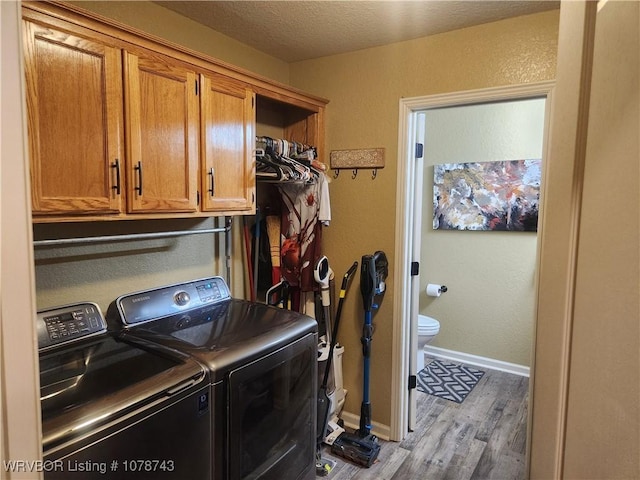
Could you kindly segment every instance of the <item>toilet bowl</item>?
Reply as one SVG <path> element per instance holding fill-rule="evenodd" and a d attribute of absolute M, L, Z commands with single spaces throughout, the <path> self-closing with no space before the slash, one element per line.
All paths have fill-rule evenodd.
<path fill-rule="evenodd" d="M 417 372 L 421 371 L 424 367 L 424 347 L 439 333 L 440 327 L 439 321 L 429 316 L 418 314 L 418 339 L 417 362 Z"/>

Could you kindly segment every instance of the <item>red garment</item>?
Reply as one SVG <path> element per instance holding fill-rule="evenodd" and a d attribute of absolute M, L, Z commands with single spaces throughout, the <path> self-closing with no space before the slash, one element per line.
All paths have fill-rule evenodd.
<path fill-rule="evenodd" d="M 312 184 L 283 184 L 278 186 L 283 204 L 281 223 L 281 273 L 283 278 L 289 282 L 292 287 L 298 287 L 302 292 L 317 290 L 317 285 L 315 281 L 313 271 L 316 264 L 321 255 L 321 243 L 322 225 L 319 219 L 319 186 L 316 182 Z"/>

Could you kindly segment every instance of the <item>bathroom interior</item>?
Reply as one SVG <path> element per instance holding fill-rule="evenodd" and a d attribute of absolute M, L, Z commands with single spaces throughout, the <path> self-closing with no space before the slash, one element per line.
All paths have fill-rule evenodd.
<path fill-rule="evenodd" d="M 417 371 L 421 370 L 425 354 L 528 376 L 530 368 L 535 317 L 537 233 L 517 231 L 480 231 L 433 229 L 433 184 L 434 166 L 439 164 L 534 159 L 542 158 L 545 117 L 545 97 L 510 101 L 430 109 L 426 111 L 423 189 L 416 200 L 422 202 L 422 239 L 420 251 L 420 280 Z M 445 285 L 448 289 L 438 297 L 426 295 L 427 284 Z"/>

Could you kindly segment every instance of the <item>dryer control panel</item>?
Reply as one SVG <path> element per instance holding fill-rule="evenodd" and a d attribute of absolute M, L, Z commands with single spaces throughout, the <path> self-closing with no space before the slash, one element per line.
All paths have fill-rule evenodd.
<path fill-rule="evenodd" d="M 99 307 L 96 303 L 85 302 L 85 303 L 63 306 L 38 312 L 37 321 L 38 342 L 40 351 L 46 350 L 58 345 L 72 342 L 85 337 L 102 333 L 106 331 L 106 324 Z"/>
<path fill-rule="evenodd" d="M 115 302 L 120 319 L 124 325 L 131 325 L 143 323 L 155 320 L 208 305 L 225 301 L 231 298 L 229 289 L 222 277 L 212 277 L 189 282 L 176 284 L 151 290 L 132 293 L 118 297 Z"/>

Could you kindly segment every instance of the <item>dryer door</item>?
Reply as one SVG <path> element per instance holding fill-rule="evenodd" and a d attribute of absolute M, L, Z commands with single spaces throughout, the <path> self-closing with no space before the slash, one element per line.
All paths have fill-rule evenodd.
<path fill-rule="evenodd" d="M 230 426 L 228 435 L 230 478 L 281 479 L 315 478 L 316 397 L 317 393 L 317 363 L 316 359 L 317 337 L 314 333 L 308 335 L 258 360 L 231 372 L 229 379 L 229 396 Z"/>

